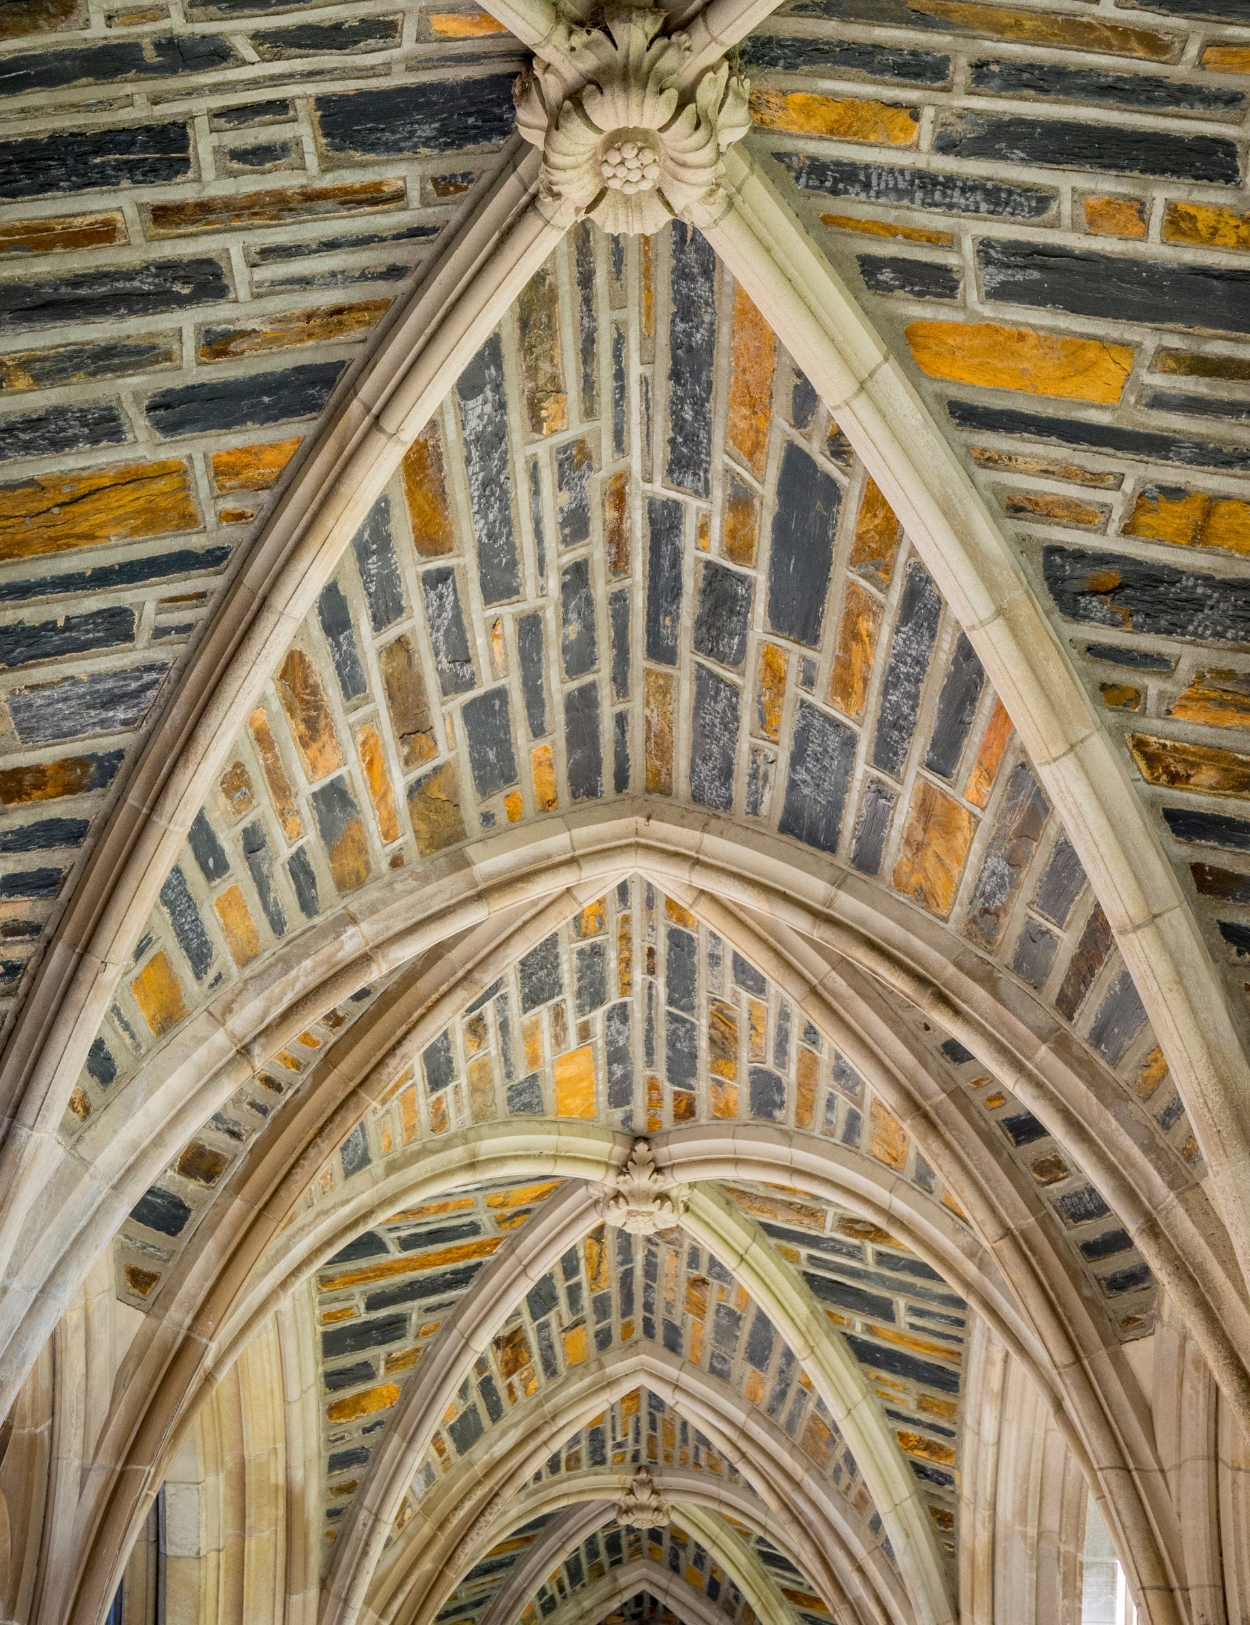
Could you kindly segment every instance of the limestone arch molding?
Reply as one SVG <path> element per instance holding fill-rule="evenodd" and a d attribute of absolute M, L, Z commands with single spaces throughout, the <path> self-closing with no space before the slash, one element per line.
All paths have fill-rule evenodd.
<path fill-rule="evenodd" d="M 643 1559 L 609 1570 L 602 1580 L 572 1594 L 569 1601 L 549 1616 L 550 1625 L 573 1625 L 574 1621 L 598 1622 L 609 1612 L 642 1592 L 647 1592 L 673 1610 L 682 1625 L 723 1625 L 723 1616 L 688 1582 L 652 1561 Z M 758 1608 L 749 1593 L 748 1600 L 766 1625 L 791 1625 L 789 1613 L 779 1613 L 776 1607 Z"/>
<path fill-rule="evenodd" d="M 499 1538 L 496 1519 L 479 1520 L 492 1502 L 528 1507 L 527 1518 L 586 1496 L 560 1475 L 525 1492 L 525 1486 L 556 1444 L 583 1426 L 610 1404 L 642 1383 L 691 1421 L 736 1465 L 777 1519 L 788 1518 L 800 1532 L 785 1541 L 817 1585 L 836 1597 L 840 1588 L 853 1606 L 874 1597 L 863 1620 L 879 1615 L 900 1625 L 926 1620 L 922 1599 L 909 1597 L 864 1523 L 831 1488 L 793 1464 L 789 1435 L 730 1388 L 684 1360 L 652 1345 L 625 1345 L 580 1367 L 550 1404 L 533 1403 L 503 1438 L 484 1437 L 474 1454 L 436 1484 L 379 1563 L 356 1618 L 387 1625 L 428 1625 L 475 1561 Z"/>
<path fill-rule="evenodd" d="M 1250 1274 L 1250 1137 L 1246 1058 L 1207 951 L 1125 769 L 1000 531 L 896 360 L 759 167 L 735 149 L 726 155 L 728 201 L 718 220 L 700 223 L 712 244 L 793 353 L 804 355 L 813 382 L 899 514 L 1005 702 L 1103 904 L 1191 1115 L 1243 1274 Z M 50 951 L 0 1072 L 0 1104 L 8 1130 L 0 1167 L 8 1198 L 0 1220 L 0 1258 L 20 1256 L 19 1229 L 45 1180 L 45 1163 L 85 1052 L 180 842 L 256 695 L 377 492 L 476 347 L 559 238 L 534 206 L 538 159 L 512 144 L 495 181 L 380 342 L 371 365 L 300 468 L 204 644 L 188 664 L 175 705 L 153 739 Z M 551 7 L 495 0 L 500 18 L 541 49 L 551 29 Z M 769 9 L 726 0 L 708 37 L 723 48 Z"/>
<path fill-rule="evenodd" d="M 237 1183 L 231 1221 L 251 1230 L 251 1258 L 332 1144 L 320 1118 L 327 1093 L 336 1102 L 338 1139 L 461 1000 L 465 1003 L 507 963 L 488 943 L 510 924 L 514 952 L 626 873 L 648 873 L 758 961 L 875 1085 L 918 1138 L 983 1235 L 1016 1252 L 1038 1234 L 1039 1200 L 1015 1186 L 983 1123 L 958 1093 L 942 1088 L 884 1008 L 873 1007 L 873 981 L 898 994 L 961 1041 L 1045 1123 L 1111 1203 L 1188 1320 L 1230 1401 L 1250 1418 L 1250 1316 L 1220 1244 L 1221 1225 L 1200 1184 L 1150 1136 L 1133 1132 L 1141 1110 L 1034 1000 L 1005 1004 L 968 972 L 945 927 L 881 888 L 788 851 L 764 856 L 729 821 L 670 808 L 662 820 L 642 801 L 543 824 L 520 860 L 521 831 L 481 842 L 399 896 L 379 894 L 368 908 L 344 909 L 274 955 L 220 1007 L 196 1016 L 155 1052 L 121 1095 L 62 1159 L 60 1182 L 49 1179 L 21 1237 L 23 1274 L 7 1294 L 1 1326 L 21 1357 L 6 1360 L 6 1379 L 15 1386 L 90 1264 L 110 1239 L 124 1215 L 184 1142 L 190 1116 L 202 1122 L 285 1038 L 362 982 L 394 971 L 464 931 L 462 982 L 451 981 L 412 1024 L 407 1048 L 370 1061 L 363 1079 L 319 1074 L 315 1104 L 305 1096 L 278 1141 L 295 1181 L 274 1172 L 264 1140 L 260 1175 Z M 198 1313 L 193 1294 L 184 1311 L 189 1326 Z"/>

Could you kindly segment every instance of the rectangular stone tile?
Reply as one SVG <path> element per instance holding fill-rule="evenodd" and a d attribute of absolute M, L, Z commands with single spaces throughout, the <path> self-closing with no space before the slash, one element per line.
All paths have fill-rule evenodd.
<path fill-rule="evenodd" d="M 648 524 L 650 537 L 645 629 L 646 659 L 671 666 L 677 663 L 682 591 L 682 537 L 685 510 L 676 500 L 650 497 L 647 504 Z"/>
<path fill-rule="evenodd" d="M 122 444 L 132 438 L 119 406 L 110 400 L 50 407 L 38 413 L 0 415 L 0 460 L 49 456 L 90 447 Z"/>
<path fill-rule="evenodd" d="M 995 950 L 1000 942 L 1017 895 L 1043 836 L 1050 808 L 1028 765 L 1022 761 L 1014 768 L 999 809 L 968 908 L 966 933 L 985 949 Z"/>
<path fill-rule="evenodd" d="M 1114 936 L 1104 914 L 1099 906 L 1095 905 L 1069 962 L 1068 967 L 1054 1002 L 1060 1014 L 1068 1021 L 1073 1020 L 1114 946 Z"/>
<path fill-rule="evenodd" d="M 402 768 L 407 771 L 433 759 L 439 753 L 433 718 L 418 657 L 407 634 L 402 634 L 378 651 L 378 661 L 390 717 L 399 749 Z"/>
<path fill-rule="evenodd" d="M 673 699 L 674 678 L 669 674 L 646 668 L 644 678 L 645 782 L 648 793 L 668 795 L 673 794 L 673 762 L 674 740 Z"/>
<path fill-rule="evenodd" d="M 768 625 L 777 633 L 814 649 L 819 645 L 832 562 L 833 546 L 842 495 L 837 482 L 795 443 L 786 442 L 777 478 L 776 505 L 770 542 L 767 610 Z"/>
<path fill-rule="evenodd" d="M 841 79 L 888 79 L 933 86 L 945 86 L 950 74 L 950 57 L 935 52 L 829 38 L 754 32 L 739 44 L 739 55 L 744 65 L 793 72 L 808 71 Z"/>
<path fill-rule="evenodd" d="M 708 560 L 699 567 L 697 608 L 693 631 L 693 646 L 697 653 L 735 671 L 741 671 L 746 655 L 753 600 L 754 579 L 750 576 Z"/>
<path fill-rule="evenodd" d="M 237 326 L 203 328 L 199 334 L 198 359 L 203 362 L 238 359 L 313 343 L 326 343 L 362 335 L 380 319 L 392 302 L 388 299 L 376 299 L 357 303 L 316 307 L 299 311 L 273 313 L 264 322 Z"/>
<path fill-rule="evenodd" d="M 594 472 L 594 458 L 588 440 L 580 439 L 559 447 L 555 453 L 556 473 L 556 503 L 561 547 L 574 547 L 588 541 L 591 535 L 589 482 Z"/>
<path fill-rule="evenodd" d="M 298 840 L 302 834 L 302 827 L 292 789 L 276 745 L 265 708 L 257 708 L 250 714 L 249 725 L 279 822 L 288 841 Z"/>
<path fill-rule="evenodd" d="M 1113 405 L 1119 402 L 1136 354 L 1131 346 L 996 324 L 923 321 L 910 324 L 905 332 L 914 358 L 928 377 Z"/>
<path fill-rule="evenodd" d="M 211 454 L 210 463 L 215 489 L 221 493 L 269 489 L 278 479 L 302 442 L 302 437 L 296 436 L 284 440 L 225 449 Z"/>
<path fill-rule="evenodd" d="M 1250 685 L 1243 674 L 1229 670 L 1197 671 L 1187 688 L 1172 701 L 1165 714 L 1207 726 L 1242 727 L 1250 726 Z"/>
<path fill-rule="evenodd" d="M 1146 211 L 1142 200 L 1109 196 L 1086 196 L 1081 201 L 1081 215 L 1086 229 L 1099 234 L 1125 238 L 1144 239 L 1147 229 Z"/>
<path fill-rule="evenodd" d="M 375 503 L 352 539 L 352 547 L 369 611 L 372 630 L 378 634 L 407 614 L 407 603 L 392 536 L 390 498 L 384 493 Z"/>
<path fill-rule="evenodd" d="M 356 889 L 371 877 L 368 844 L 361 813 L 345 777 L 338 777 L 313 791 L 310 798 L 318 830 L 327 853 L 332 877 L 338 890 L 343 893 Z"/>
<path fill-rule="evenodd" d="M 131 983 L 131 992 L 140 1011 L 154 1035 L 161 1036 L 179 1023 L 188 1013 L 181 984 L 166 953 L 162 949 L 147 963 Z"/>
<path fill-rule="evenodd" d="M 111 606 L 106 608 L 38 623 L 12 622 L 0 626 L 0 666 L 11 668 L 34 662 L 134 643 L 136 619 L 134 610 L 124 606 Z"/>
<path fill-rule="evenodd" d="M 740 715 L 740 696 L 738 688 L 701 663 L 696 662 L 691 727 L 690 791 L 693 802 L 724 812 L 732 811 Z"/>
<path fill-rule="evenodd" d="M 442 437 L 437 422 L 431 422 L 411 445 L 403 460 L 402 468 L 405 492 L 415 548 L 420 557 L 440 557 L 455 551 L 455 536 L 447 499 Z"/>
<path fill-rule="evenodd" d="M 1092 18 L 981 3 L 976 0 L 803 0 L 794 15 L 853 20 L 878 26 L 938 30 L 959 35 L 973 34 L 1028 45 L 1101 54 L 1116 54 L 1152 61 L 1168 61 L 1180 52 L 1180 40 L 1168 33 Z"/>
<path fill-rule="evenodd" d="M 874 765 L 898 778 L 906 762 L 918 716 L 920 699 L 941 616 L 942 602 L 929 574 L 917 560 L 908 566 L 881 692 L 872 755 Z"/>
<path fill-rule="evenodd" d="M 608 601 L 611 648 L 611 676 L 613 700 L 623 701 L 629 698 L 631 689 L 631 597 L 629 589 L 623 588 L 611 594 Z"/>
<path fill-rule="evenodd" d="M 876 779 L 867 779 L 864 786 L 851 851 L 851 865 L 861 872 L 875 876 L 879 874 L 897 797 L 895 790 Z"/>
<path fill-rule="evenodd" d="M 1213 497 L 1208 493 L 1181 488 L 1148 486 L 1138 494 L 1132 512 L 1123 527 L 1125 534 L 1147 537 L 1183 546 L 1219 547 L 1240 554 L 1250 553 L 1250 503 L 1238 499 Z"/>
<path fill-rule="evenodd" d="M 370 723 L 362 727 L 358 735 L 358 758 L 372 805 L 380 839 L 384 845 L 389 845 L 399 839 L 401 834 L 382 739 L 375 725 Z"/>
<path fill-rule="evenodd" d="M 925 762 L 925 769 L 947 779 L 952 779 L 957 768 L 974 718 L 984 682 L 984 670 L 967 637 L 960 633 L 940 694 L 933 732 Z"/>
<path fill-rule="evenodd" d="M 631 552 L 628 501 L 628 472 L 619 470 L 610 476 L 603 488 L 604 520 L 604 552 L 609 574 L 614 577 L 627 575 L 631 567 Z"/>
<path fill-rule="evenodd" d="M 1128 741 L 1135 762 L 1148 783 L 1216 795 L 1244 796 L 1250 792 L 1250 756 L 1210 746 L 1140 734 L 1129 734 Z"/>
<path fill-rule="evenodd" d="M 1052 211 L 1058 198 L 1052 189 L 996 181 L 982 177 L 859 160 L 827 158 L 811 154 L 775 152 L 771 155 L 789 171 L 797 187 L 840 198 L 849 197 L 880 204 L 929 209 L 965 215 L 1040 220 Z"/>
<path fill-rule="evenodd" d="M 346 361 L 307 363 L 287 370 L 175 387 L 149 395 L 143 408 L 150 427 L 161 438 L 220 432 L 321 415 Z"/>
<path fill-rule="evenodd" d="M 1239 472 L 1250 472 L 1250 452 L 1240 445 L 1199 441 L 1171 432 L 1156 432 L 1080 419 L 1069 419 L 969 401 L 949 400 L 945 406 L 954 426 L 970 432 L 1024 436 L 1121 456 Z"/>
<path fill-rule="evenodd" d="M 78 736 L 127 730 L 139 726 L 153 705 L 170 667 L 161 661 L 123 670 L 92 673 L 13 690 L 5 698 L 16 733 L 23 744 L 35 745 L 70 739 Z"/>
<path fill-rule="evenodd" d="M 1198 183 L 1237 185 L 1240 180 L 1239 154 L 1235 142 L 1222 137 L 1177 134 L 1167 131 L 1016 116 L 998 116 L 970 113 L 953 113 L 940 116 L 934 139 L 934 152 L 966 160 L 988 160 L 1038 166 L 1167 177 Z"/>
<path fill-rule="evenodd" d="M 343 758 L 330 711 L 315 663 L 309 655 L 299 648 L 291 648 L 273 680 L 310 779 L 317 780 L 343 767 Z"/>
<path fill-rule="evenodd" d="M 784 804 L 779 825 L 780 834 L 793 836 L 822 851 L 836 852 L 855 760 L 857 737 L 848 726 L 825 714 L 804 700 L 799 701 L 795 718 Z"/>
<path fill-rule="evenodd" d="M 1201 574 L 1119 554 L 1047 545 L 1042 552 L 1043 577 L 1060 613 L 1068 619 L 1134 631 L 1209 641 L 1244 643 L 1250 638 L 1250 582 Z"/>
<path fill-rule="evenodd" d="M 127 243 L 129 239 L 123 215 L 117 211 L 103 211 L 89 214 L 12 220 L 0 225 L 0 255 L 15 254 L 31 255 L 78 250 Z"/>
<path fill-rule="evenodd" d="M 105 270 L 79 270 L 0 283 L 0 315 L 7 330 L 14 332 L 67 323 L 135 318 L 234 300 L 234 293 L 221 261 L 211 257 L 160 260 Z"/>
<path fill-rule="evenodd" d="M 977 246 L 977 259 L 985 298 L 1036 307 L 1056 308 L 1085 316 L 1172 326 L 1182 318 L 1187 327 L 1242 333 L 1250 331 L 1250 271 L 1164 262 L 1024 240 L 982 239 Z"/>
<path fill-rule="evenodd" d="M 747 467 L 761 479 L 764 475 L 771 415 L 775 361 L 775 340 L 771 329 L 743 288 L 737 287 L 735 291 L 731 345 L 731 370 L 727 433 L 730 446 L 739 453 Z"/>
<path fill-rule="evenodd" d="M 961 271 L 951 266 L 910 256 L 859 255 L 856 262 L 868 292 L 884 295 L 900 294 L 913 298 L 956 299 L 960 296 L 963 280 Z"/>
<path fill-rule="evenodd" d="M 235 883 L 214 900 L 214 908 L 235 964 L 241 969 L 260 953 L 260 940 L 255 923 L 239 885 Z"/>
<path fill-rule="evenodd" d="M 124 751 L 114 750 L 65 758 L 53 762 L 0 769 L 0 806 L 15 807 L 102 790 L 110 785 L 124 759 Z"/>
<path fill-rule="evenodd" d="M 1089 1041 L 1112 1067 L 1118 1066 L 1147 1020 L 1146 1013 L 1130 974 L 1126 969 L 1109 990 L 1088 1032 Z M 1086 1256 L 1106 1256 L 1107 1248 L 1094 1254 L 1087 1252 Z M 1124 1235 L 1124 1251 L 1131 1244 Z"/>
<path fill-rule="evenodd" d="M 1202 112 L 1213 118 L 1238 116 L 1245 106 L 1245 93 L 1235 88 L 1177 80 L 1154 75 L 1116 73 L 1059 63 L 1018 60 L 979 60 L 970 64 L 969 87 L 977 92 L 1018 98 L 1045 97 L 1161 112 L 1178 111 Z"/>
<path fill-rule="evenodd" d="M 517 314 L 520 333 L 522 370 L 528 427 L 532 435 L 543 436 L 561 432 L 568 427 L 567 393 L 563 373 L 563 362 L 559 328 L 559 307 L 554 261 L 550 261 L 536 272 L 522 291 L 517 302 Z"/>
<path fill-rule="evenodd" d="M 58 387 L 68 384 L 126 376 L 180 364 L 182 344 L 176 331 L 164 334 L 140 335 L 124 340 L 62 345 L 44 349 L 12 352 L 0 357 L 0 392 L 11 393 Z"/>
<path fill-rule="evenodd" d="M 213 945 L 205 929 L 201 915 L 187 885 L 182 868 L 176 864 L 160 889 L 160 901 L 169 919 L 179 946 L 190 964 L 197 981 L 202 981 L 212 964 L 214 956 Z"/>
<path fill-rule="evenodd" d="M 917 779 L 898 857 L 891 878 L 892 886 L 942 918 L 947 917 L 953 904 L 968 851 L 976 826 L 972 814 L 952 797 L 924 779 Z"/>
<path fill-rule="evenodd" d="M 407 203 L 406 182 L 397 178 L 349 182 L 333 185 L 300 185 L 151 204 L 146 211 L 148 235 L 155 238 L 210 231 L 217 232 L 405 208 Z"/>
<path fill-rule="evenodd" d="M 465 77 L 453 82 L 429 81 L 317 96 L 313 103 L 315 124 L 325 158 L 408 156 L 423 153 L 458 152 L 464 149 L 499 145 L 512 134 L 515 114 L 512 92 L 514 73 L 502 73 L 480 77 Z"/>
<path fill-rule="evenodd" d="M 15 826 L 0 832 L 0 854 L 24 853 L 61 848 L 75 848 L 81 846 L 90 828 L 90 820 L 82 818 L 53 817 Z"/>
<path fill-rule="evenodd" d="M 711 411 L 716 322 L 715 291 L 716 256 L 704 236 L 680 221 L 671 228 L 671 310 L 669 338 L 667 480 L 673 486 L 705 499 L 710 493 Z"/>
<path fill-rule="evenodd" d="M 407 791 L 410 816 L 420 856 L 425 857 L 465 840 L 465 832 L 460 805 L 458 784 L 454 764 L 446 763 L 411 783 Z"/>
<path fill-rule="evenodd" d="M 456 389 L 460 405 L 466 473 L 477 548 L 479 579 L 484 603 L 491 605 L 519 596 L 521 589 L 520 567 L 513 527 L 506 388 L 500 337 L 496 333 L 489 338 L 458 379 Z"/>
<path fill-rule="evenodd" d="M 570 795 L 574 801 L 601 797 L 603 793 L 603 762 L 598 683 L 593 680 L 564 695 L 566 769 Z"/>
<path fill-rule="evenodd" d="M 750 100 L 751 117 L 756 126 L 790 133 L 899 146 L 915 146 L 919 133 L 919 109 L 908 106 L 894 106 L 867 99 L 835 97 L 807 91 L 787 91 L 769 88 L 753 90 Z"/>
<path fill-rule="evenodd" d="M 278 61 L 307 55 L 335 53 L 358 54 L 391 49 L 400 43 L 402 18 L 373 16 L 356 19 L 346 18 L 323 22 L 307 22 L 254 32 L 249 40 L 262 61 Z"/>
<path fill-rule="evenodd" d="M 62 135 L 44 135 L 0 142 L 0 199 L 7 201 L 56 192 L 64 193 L 94 188 L 125 188 L 185 180 L 191 176 L 190 131 L 186 123 L 170 122 L 115 128 L 76 131 L 69 141 Z"/>
<path fill-rule="evenodd" d="M 465 729 L 470 764 L 479 800 L 486 800 L 517 781 L 518 776 L 513 746 L 508 688 L 501 685 L 471 699 L 462 707 L 461 716 Z"/>
<path fill-rule="evenodd" d="M 431 647 L 443 695 L 447 697 L 472 690 L 477 680 L 461 607 L 455 571 L 448 566 L 425 571 L 421 579 L 423 598 Z"/>
<path fill-rule="evenodd" d="M 596 605 L 590 577 L 590 562 L 587 557 L 565 566 L 561 573 L 561 658 L 565 676 L 572 679 L 586 675 L 597 666 Z"/>
<path fill-rule="evenodd" d="M 148 36 L 142 39 L 116 39 L 97 44 L 63 46 L 57 51 L 30 52 L 6 57 L 0 77 L 0 94 L 15 95 L 37 91 L 50 91 L 80 84 L 123 82 L 152 77 L 167 77 L 218 70 L 242 65 L 244 59 L 224 36 L 184 34 L 180 36 Z"/>
<path fill-rule="evenodd" d="M 760 520 L 759 499 L 751 488 L 730 473 L 726 479 L 723 516 L 722 549 L 725 557 L 732 563 L 753 567 L 756 559 Z"/>
<path fill-rule="evenodd" d="M 597 361 L 597 329 L 595 275 L 595 241 L 597 234 L 589 221 L 583 219 L 573 228 L 574 270 L 577 293 L 581 407 L 583 420 L 595 418 L 599 412 L 599 395 Z"/>

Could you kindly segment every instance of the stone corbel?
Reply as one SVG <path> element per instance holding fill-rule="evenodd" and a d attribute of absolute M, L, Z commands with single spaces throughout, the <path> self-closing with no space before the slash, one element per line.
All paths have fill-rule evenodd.
<path fill-rule="evenodd" d="M 624 1169 L 603 1184 L 603 1193 L 595 1204 L 600 1219 L 609 1226 L 623 1229 L 632 1234 L 649 1235 L 678 1226 L 689 1199 L 689 1187 L 675 1182 L 657 1166 L 651 1147 L 645 1139 L 637 1139 Z"/>
<path fill-rule="evenodd" d="M 723 56 L 709 63 L 685 30 L 673 28 L 670 16 L 657 6 L 608 4 L 598 27 L 561 18 L 537 47 L 533 67 L 516 82 L 517 128 L 543 154 L 538 207 L 550 224 L 566 227 L 586 216 L 611 234 L 651 234 L 678 216 L 696 223 L 716 217 L 723 209 L 723 153 L 750 129 L 749 85 Z"/>

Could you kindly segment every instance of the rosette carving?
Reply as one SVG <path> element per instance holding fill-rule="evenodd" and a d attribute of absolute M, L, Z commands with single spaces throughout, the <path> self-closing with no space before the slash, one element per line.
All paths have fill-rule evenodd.
<path fill-rule="evenodd" d="M 673 1182 L 657 1165 L 648 1142 L 644 1139 L 637 1139 L 623 1170 L 604 1183 L 602 1196 L 598 1199 L 597 1210 L 603 1222 L 633 1234 L 651 1234 L 678 1226 L 687 1203 L 687 1187 Z"/>
<path fill-rule="evenodd" d="M 670 1505 L 655 1484 L 649 1471 L 643 1467 L 639 1467 L 615 1509 L 616 1519 L 622 1526 L 640 1528 L 663 1527 L 670 1521 Z"/>
<path fill-rule="evenodd" d="M 517 83 L 517 127 L 543 154 L 541 203 L 548 218 L 560 225 L 589 214 L 605 231 L 620 234 L 654 233 L 675 216 L 690 218 L 699 207 L 713 206 L 723 173 L 722 153 L 749 130 L 748 83 L 725 62 L 704 71 L 693 85 L 685 84 L 684 71 L 692 48 L 685 32 L 664 33 L 665 13 L 653 7 L 609 7 L 599 29 L 560 22 L 558 46 L 549 63 L 538 60 Z"/>

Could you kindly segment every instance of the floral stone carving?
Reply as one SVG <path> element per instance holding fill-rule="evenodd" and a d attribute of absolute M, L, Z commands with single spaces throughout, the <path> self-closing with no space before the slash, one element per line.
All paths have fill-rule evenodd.
<path fill-rule="evenodd" d="M 644 1139 L 637 1139 L 623 1170 L 604 1183 L 604 1193 L 598 1200 L 597 1207 L 600 1218 L 610 1226 L 622 1228 L 633 1234 L 652 1234 L 678 1225 L 687 1202 L 687 1188 L 674 1182 L 658 1168 L 648 1142 Z"/>
<path fill-rule="evenodd" d="M 616 1503 L 615 1514 L 618 1523 L 626 1527 L 647 1528 L 667 1525 L 670 1520 L 670 1505 L 656 1487 L 649 1471 L 643 1466 L 636 1470 L 624 1496 Z"/>
<path fill-rule="evenodd" d="M 667 15 L 656 7 L 608 7 L 601 29 L 558 23 L 559 47 L 551 62 L 538 61 L 517 83 L 517 125 L 524 137 L 543 151 L 541 204 L 552 224 L 567 224 L 587 214 L 607 232 L 622 234 L 654 233 L 675 217 L 714 204 L 723 173 L 722 153 L 749 130 L 748 83 L 725 62 L 704 71 L 693 86 L 685 84 L 684 69 L 692 47 L 685 32 L 663 33 Z"/>

